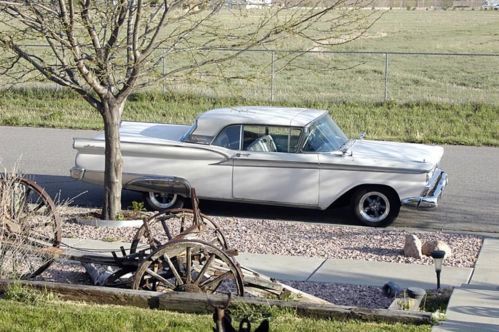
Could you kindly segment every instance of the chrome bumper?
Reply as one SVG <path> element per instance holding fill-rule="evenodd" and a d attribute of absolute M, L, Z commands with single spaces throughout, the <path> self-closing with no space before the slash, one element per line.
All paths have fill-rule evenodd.
<path fill-rule="evenodd" d="M 446 173 L 440 169 L 436 169 L 432 177 L 428 182 L 425 189 L 420 197 L 411 197 L 403 199 L 401 202 L 402 205 L 410 208 L 423 209 L 429 209 L 438 207 L 438 202 L 445 188 L 448 183 L 448 177 Z"/>
<path fill-rule="evenodd" d="M 74 167 L 70 169 L 70 174 L 71 178 L 78 180 L 82 180 L 85 172 L 85 169 L 78 167 Z"/>

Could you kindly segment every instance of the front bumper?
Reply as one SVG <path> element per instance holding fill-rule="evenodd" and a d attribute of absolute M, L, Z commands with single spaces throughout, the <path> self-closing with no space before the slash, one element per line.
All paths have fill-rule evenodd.
<path fill-rule="evenodd" d="M 402 205 L 410 208 L 421 209 L 427 209 L 436 208 L 438 205 L 438 201 L 442 195 L 445 188 L 448 183 L 448 177 L 446 173 L 440 169 L 436 169 L 432 177 L 428 182 L 421 196 L 417 197 L 411 197 L 403 199 L 401 202 Z"/>

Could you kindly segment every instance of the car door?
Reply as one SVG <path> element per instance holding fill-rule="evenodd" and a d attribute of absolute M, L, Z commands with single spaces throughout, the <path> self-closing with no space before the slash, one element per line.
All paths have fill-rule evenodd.
<path fill-rule="evenodd" d="M 261 202 L 312 207 L 318 206 L 319 183 L 318 154 L 308 154 L 298 153 L 298 143 L 302 128 L 253 125 L 243 125 L 241 150 L 233 155 L 233 197 L 238 200 Z"/>

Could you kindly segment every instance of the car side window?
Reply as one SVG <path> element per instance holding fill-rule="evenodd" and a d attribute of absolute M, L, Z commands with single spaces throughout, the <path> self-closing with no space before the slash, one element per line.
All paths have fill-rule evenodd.
<path fill-rule="evenodd" d="M 219 134 L 211 144 L 214 145 L 224 147 L 233 150 L 240 150 L 240 141 L 241 125 L 230 125 L 232 126 L 225 127 Z"/>
<path fill-rule="evenodd" d="M 299 138 L 301 134 L 301 128 L 270 126 L 265 126 L 245 125 L 243 132 L 243 150 L 249 151 L 268 152 L 274 152 L 297 153 Z"/>

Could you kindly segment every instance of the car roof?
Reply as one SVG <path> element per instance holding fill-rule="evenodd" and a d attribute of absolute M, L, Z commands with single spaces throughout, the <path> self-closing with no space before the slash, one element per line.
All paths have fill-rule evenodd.
<path fill-rule="evenodd" d="M 214 109 L 201 114 L 196 120 L 197 126 L 193 134 L 198 135 L 213 136 L 219 133 L 221 129 L 227 126 L 237 124 L 269 125 L 274 126 L 285 126 L 304 127 L 319 117 L 327 113 L 328 111 L 303 108 L 275 107 L 261 106 L 239 106 L 233 107 Z"/>

